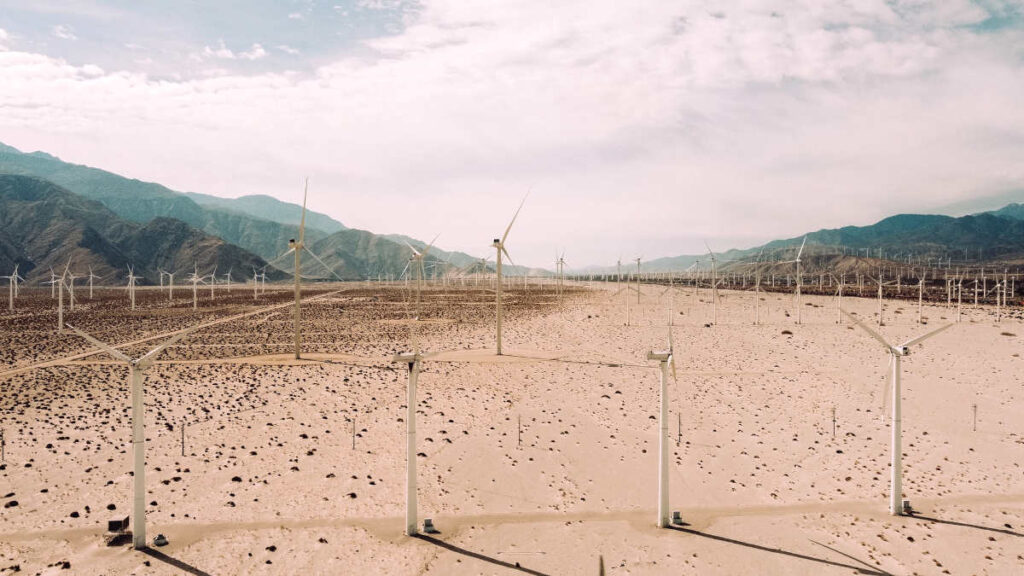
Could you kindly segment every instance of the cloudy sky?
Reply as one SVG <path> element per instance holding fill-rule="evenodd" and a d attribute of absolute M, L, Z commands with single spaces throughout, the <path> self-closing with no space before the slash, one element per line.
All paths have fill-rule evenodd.
<path fill-rule="evenodd" d="M 1024 2 L 994 0 L 671 1 L 571 0 L 422 0 L 157 2 L 61 0 L 34 2 L 0 0 L 0 142 L 180 189 L 230 197 L 259 192 L 299 202 L 303 176 L 310 176 L 310 206 L 354 227 L 438 239 L 443 247 L 484 255 L 526 192 L 533 190 L 508 243 L 516 263 L 548 266 L 559 248 L 574 267 L 643 254 L 646 258 L 700 252 L 703 238 L 721 251 L 825 227 L 869 223 L 897 212 L 924 211 L 1024 189 Z"/>

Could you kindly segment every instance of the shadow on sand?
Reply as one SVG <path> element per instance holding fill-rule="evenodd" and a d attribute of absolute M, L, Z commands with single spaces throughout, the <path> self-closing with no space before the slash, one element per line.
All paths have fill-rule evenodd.
<path fill-rule="evenodd" d="M 157 550 L 148 547 L 141 550 L 142 553 L 176 568 L 186 573 L 196 576 L 211 576 L 210 574 L 186 563 L 171 557 Z"/>
<path fill-rule="evenodd" d="M 826 565 L 850 569 L 862 574 L 866 574 L 874 576 L 892 576 L 891 574 L 844 553 L 819 543 L 815 543 L 852 560 L 858 562 L 861 566 L 839 562 L 789 551 L 777 548 L 772 548 L 748 542 L 677 526 L 669 526 L 670 529 L 718 541 L 741 546 L 761 551 L 785 556 Z"/>
<path fill-rule="evenodd" d="M 535 576 L 550 576 L 545 573 L 520 566 L 516 563 L 510 563 L 459 547 L 424 534 L 416 534 L 414 537 L 447 550 L 453 552 L 499 566 Z"/>
<path fill-rule="evenodd" d="M 971 528 L 1004 534 L 1019 537 L 1024 537 L 1024 534 L 1008 529 L 983 526 L 974 524 L 936 518 L 922 515 L 916 513 L 909 517 L 916 519 L 936 523 Z"/>

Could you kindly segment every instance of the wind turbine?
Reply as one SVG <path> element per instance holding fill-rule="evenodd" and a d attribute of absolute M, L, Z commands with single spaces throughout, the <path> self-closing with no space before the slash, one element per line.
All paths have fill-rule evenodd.
<path fill-rule="evenodd" d="M 794 305 L 796 309 L 796 323 L 801 325 L 801 310 L 800 299 L 802 286 L 801 265 L 801 258 L 807 237 L 804 237 L 797 256 L 794 260 L 790 261 L 780 262 L 783 264 L 792 263 L 796 263 L 796 283 Z"/>
<path fill-rule="evenodd" d="M 674 379 L 676 371 L 674 358 L 672 332 L 669 327 L 669 350 L 660 352 L 650 351 L 647 355 L 647 360 L 655 360 L 659 362 L 660 372 L 660 407 L 659 430 L 658 495 L 658 508 L 657 527 L 662 528 L 668 527 L 670 522 L 669 501 L 669 469 L 668 448 L 669 442 L 667 384 L 670 367 Z"/>
<path fill-rule="evenodd" d="M 50 281 L 45 283 L 51 285 L 51 300 L 57 296 L 55 292 L 57 285 L 57 277 L 53 270 L 50 266 L 50 277 L 51 275 Z"/>
<path fill-rule="evenodd" d="M 128 278 L 128 283 L 126 288 L 129 294 L 131 310 L 135 310 L 136 305 L 135 298 L 135 291 L 136 281 L 139 277 L 135 276 L 133 271 L 133 267 L 129 266 L 128 268 L 129 272 Z"/>
<path fill-rule="evenodd" d="M 303 204 L 299 230 L 299 236 L 298 241 L 292 238 L 289 242 L 290 252 L 294 252 L 294 306 L 293 317 L 294 339 L 294 355 L 296 359 L 301 359 L 301 333 L 300 329 L 301 311 L 301 250 L 305 248 L 304 239 L 304 228 L 306 205 L 308 193 L 308 176 L 305 180 Z"/>
<path fill-rule="evenodd" d="M 420 252 L 408 242 L 406 242 L 407 247 L 411 250 L 412 254 L 407 263 L 403 275 L 408 273 L 414 279 L 416 317 L 418 318 L 422 286 L 425 280 L 425 259 L 427 254 L 439 236 L 439 234 Z"/>
<path fill-rule="evenodd" d="M 133 493 L 132 522 L 134 526 L 132 535 L 133 547 L 141 550 L 146 547 L 145 485 L 145 450 L 143 382 L 146 369 L 151 367 L 158 355 L 165 349 L 193 331 L 195 328 L 185 330 L 177 334 L 139 358 L 133 359 L 73 326 L 68 326 L 80 336 L 118 360 L 125 362 L 129 370 L 129 383 L 131 391 L 132 417 L 133 473 Z"/>
<path fill-rule="evenodd" d="M 102 278 L 93 274 L 93 270 L 90 265 L 89 269 L 89 273 L 88 277 L 89 283 L 89 299 L 92 300 L 93 298 L 93 280 Z"/>
<path fill-rule="evenodd" d="M 224 277 L 226 281 L 226 287 L 229 293 L 231 290 L 231 284 L 232 278 L 231 273 L 233 269 L 234 268 L 229 268 L 229 270 L 224 276 Z"/>
<path fill-rule="evenodd" d="M 17 282 L 24 279 L 19 276 L 18 271 L 19 265 L 16 263 L 13 273 L 10 275 L 1 277 L 9 280 L 9 310 L 14 311 L 14 300 L 17 294 Z"/>
<path fill-rule="evenodd" d="M 529 193 L 523 199 L 503 235 L 500 239 L 494 239 L 492 245 L 496 250 L 496 273 L 497 277 L 496 304 L 496 351 L 497 355 L 502 355 L 502 321 L 503 317 L 502 296 L 502 254 L 509 258 L 509 262 L 513 262 L 505 246 L 508 235 Z"/>
<path fill-rule="evenodd" d="M 416 388 L 422 357 L 419 352 L 418 346 L 414 345 L 414 352 L 410 354 L 399 354 L 394 356 L 393 362 L 405 363 L 408 368 L 407 407 L 407 466 L 406 489 L 406 523 L 405 534 L 410 536 L 417 535 L 417 493 L 416 460 L 417 456 L 416 447 Z"/>
<path fill-rule="evenodd" d="M 717 277 L 717 260 L 714 254 L 711 250 L 706 241 L 705 240 L 705 245 L 712 263 L 712 292 L 713 314 L 713 324 L 717 325 L 717 315 L 718 293 L 718 289 L 719 281 Z"/>
<path fill-rule="evenodd" d="M 210 280 L 210 292 L 211 300 L 215 299 L 214 298 L 214 289 L 217 279 L 217 273 L 216 275 L 217 268 L 216 264 L 212 273 L 208 277 Z"/>
<path fill-rule="evenodd" d="M 71 260 L 70 256 L 64 271 L 60 277 L 56 279 L 58 286 L 58 333 L 63 333 L 64 323 L 64 316 L 63 297 L 65 285 L 65 278 L 68 272 Z"/>
<path fill-rule="evenodd" d="M 882 272 L 880 268 L 879 273 L 879 277 L 876 279 L 869 276 L 870 279 L 878 284 L 878 326 L 880 327 L 884 325 L 883 318 L 883 287 L 891 284 L 894 282 L 883 282 Z"/>
<path fill-rule="evenodd" d="M 952 326 L 952 324 L 947 324 L 930 332 L 907 341 L 900 345 L 894 346 L 860 320 L 855 318 L 847 312 L 843 311 L 852 321 L 885 347 L 891 357 L 892 372 L 888 387 L 892 390 L 891 402 L 892 406 L 891 419 L 892 434 L 891 445 L 891 470 L 890 513 L 896 516 L 903 515 L 902 496 L 901 395 L 901 360 L 910 353 L 910 347 L 934 336 Z M 883 401 L 888 394 L 887 390 L 883 397 Z"/>
<path fill-rule="evenodd" d="M 341 278 L 304 244 L 304 238 L 306 206 L 308 194 L 308 176 L 305 180 L 303 204 L 299 229 L 299 237 L 297 241 L 293 238 L 289 240 L 289 250 L 276 259 L 280 259 L 290 253 L 294 253 L 294 304 L 293 315 L 294 337 L 294 354 L 296 359 L 301 359 L 301 253 L 304 249 L 329 272 L 340 280 Z"/>
<path fill-rule="evenodd" d="M 74 281 L 78 277 L 68 270 L 67 275 L 68 280 L 67 285 L 69 292 L 69 297 L 70 311 L 73 312 L 75 308 Z"/>
<path fill-rule="evenodd" d="M 193 309 L 196 310 L 198 301 L 197 294 L 197 288 L 199 283 L 203 283 L 203 279 L 198 274 L 197 265 L 194 264 L 194 271 L 189 275 L 188 280 L 192 285 L 193 299 Z"/>
<path fill-rule="evenodd" d="M 259 277 L 255 266 L 252 266 L 253 272 L 253 281 L 254 295 L 253 293 L 254 300 L 258 299 L 259 283 Z"/>

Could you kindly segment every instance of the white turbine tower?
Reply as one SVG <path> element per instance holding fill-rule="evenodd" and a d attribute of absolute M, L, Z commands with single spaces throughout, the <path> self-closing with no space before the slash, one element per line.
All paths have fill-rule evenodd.
<path fill-rule="evenodd" d="M 670 522 L 669 501 L 669 466 L 668 451 L 669 447 L 667 383 L 670 368 L 675 379 L 675 364 L 673 348 L 672 332 L 669 328 L 669 350 L 659 352 L 649 351 L 646 359 L 659 361 L 660 371 L 660 408 L 659 427 L 658 498 L 657 527 L 662 528 L 668 527 Z"/>
<path fill-rule="evenodd" d="M 228 269 L 230 270 L 224 275 L 224 279 L 226 280 L 226 288 L 229 293 L 231 290 L 232 275 L 231 274 L 233 267 Z"/>
<path fill-rule="evenodd" d="M 9 280 L 9 310 L 14 311 L 14 301 L 17 295 L 17 283 L 24 278 L 19 277 L 18 271 L 19 265 L 16 264 L 11 275 L 0 277 Z"/>
<path fill-rule="evenodd" d="M 198 275 L 197 266 L 198 265 L 194 265 L 194 270 L 188 277 L 188 281 L 192 284 L 193 300 L 193 309 L 196 310 L 198 301 L 197 292 L 198 284 L 203 283 L 203 279 Z"/>
<path fill-rule="evenodd" d="M 146 548 L 145 487 L 145 450 L 143 382 L 145 371 L 150 368 L 158 355 L 164 350 L 194 330 L 188 329 L 180 332 L 141 357 L 134 359 L 78 329 L 70 325 L 68 326 L 80 336 L 118 360 L 125 362 L 129 369 L 129 383 L 131 391 L 132 418 L 133 472 L 133 495 L 132 518 L 133 530 L 132 539 L 134 549 Z"/>
<path fill-rule="evenodd" d="M 136 306 L 135 293 L 136 280 L 140 277 L 134 275 L 133 268 L 134 267 L 128 266 L 129 274 L 127 277 L 128 283 L 126 288 L 129 294 L 131 310 L 135 310 Z"/>
<path fill-rule="evenodd" d="M 492 245 L 496 250 L 497 255 L 496 260 L 496 274 L 497 278 L 496 291 L 496 349 L 497 355 L 502 355 L 502 322 L 503 318 L 502 297 L 502 255 L 504 254 L 512 263 L 512 260 L 505 246 L 508 235 L 526 199 L 525 195 L 504 233 L 500 239 L 494 239 Z"/>
<path fill-rule="evenodd" d="M 210 280 L 210 296 L 212 301 L 214 298 L 214 288 L 217 281 L 217 276 L 216 272 L 218 267 L 215 265 L 212 273 L 208 277 Z"/>
<path fill-rule="evenodd" d="M 949 328 L 953 324 L 948 324 L 897 346 L 891 344 L 880 335 L 861 321 L 844 311 L 851 320 L 885 347 L 891 357 L 892 373 L 887 388 L 891 388 L 891 403 L 892 407 L 891 418 L 892 437 L 891 442 L 891 477 L 890 500 L 890 514 L 899 516 L 903 514 L 902 497 L 902 444 L 901 421 L 901 360 L 908 355 L 910 347 L 923 341 Z M 889 389 L 883 396 L 883 402 L 888 395 Z"/>
<path fill-rule="evenodd" d="M 293 238 L 289 240 L 289 249 L 274 261 L 294 252 L 294 300 L 293 317 L 294 339 L 294 355 L 296 359 L 301 359 L 301 252 L 304 250 L 325 268 L 329 272 L 341 281 L 341 278 L 304 244 L 304 239 L 306 204 L 308 193 L 308 178 L 305 179 L 304 194 L 299 230 L 299 237 L 297 241 Z"/>
<path fill-rule="evenodd" d="M 99 279 L 102 277 L 96 276 L 93 272 L 93 270 L 90 265 L 88 279 L 89 283 L 89 299 L 92 300 L 93 298 L 93 283 L 94 279 Z"/>
<path fill-rule="evenodd" d="M 783 264 L 792 263 L 796 263 L 796 284 L 794 298 L 796 313 L 796 323 L 801 325 L 801 316 L 802 316 L 800 299 L 802 286 L 801 261 L 802 254 L 806 241 L 806 236 L 804 237 L 797 256 L 794 260 L 790 261 L 780 262 Z"/>
<path fill-rule="evenodd" d="M 56 279 L 58 286 L 58 333 L 63 333 L 64 325 L 64 314 L 63 297 L 65 285 L 65 279 L 67 275 L 71 260 L 71 258 L 69 258 L 68 262 L 61 276 Z"/>

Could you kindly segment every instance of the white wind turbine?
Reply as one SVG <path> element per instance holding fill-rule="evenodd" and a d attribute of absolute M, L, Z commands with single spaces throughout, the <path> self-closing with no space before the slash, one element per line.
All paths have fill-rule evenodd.
<path fill-rule="evenodd" d="M 902 497 L 902 451 L 901 412 L 901 360 L 909 354 L 911 346 L 918 344 L 952 326 L 948 324 L 925 334 L 909 340 L 898 346 L 891 344 L 880 335 L 865 324 L 848 313 L 843 311 L 851 320 L 885 347 L 891 358 L 890 362 L 892 367 L 891 377 L 886 388 L 891 388 L 891 403 L 892 407 L 891 418 L 892 437 L 891 442 L 891 477 L 890 500 L 890 514 L 899 516 L 903 514 Z M 888 395 L 889 389 L 883 396 L 883 403 Z"/>
<path fill-rule="evenodd" d="M 212 301 L 214 298 L 214 288 L 217 281 L 217 275 L 216 273 L 217 269 L 216 264 L 211 274 L 206 277 L 210 279 L 209 286 L 210 284 L 210 295 Z"/>
<path fill-rule="evenodd" d="M 884 286 L 893 284 L 893 281 L 883 282 L 882 270 L 880 268 L 878 279 L 868 276 L 872 281 L 877 283 L 878 287 L 877 297 L 878 303 L 878 326 L 880 327 L 884 325 L 883 318 L 883 288 Z"/>
<path fill-rule="evenodd" d="M 69 297 L 70 311 L 73 312 L 75 307 L 74 280 L 78 277 L 71 272 L 69 270 L 67 273 L 67 285 L 69 292 Z"/>
<path fill-rule="evenodd" d="M 792 263 L 796 263 L 796 285 L 794 298 L 796 313 L 796 323 L 801 324 L 801 315 L 802 315 L 800 298 L 802 286 L 801 261 L 802 253 L 807 239 L 805 235 L 802 242 L 797 256 L 794 260 L 781 262 L 783 264 Z"/>
<path fill-rule="evenodd" d="M 658 495 L 657 527 L 662 528 L 668 527 L 670 522 L 669 501 L 669 469 L 668 448 L 669 444 L 667 383 L 670 367 L 674 379 L 676 372 L 673 347 L 672 332 L 669 328 L 669 350 L 660 352 L 650 351 L 647 355 L 647 360 L 655 360 L 659 362 L 660 372 L 660 407 L 659 428 Z"/>
<path fill-rule="evenodd" d="M 93 283 L 94 279 L 100 279 L 101 277 L 95 275 L 91 266 L 89 268 L 88 282 L 89 280 L 89 299 L 92 300 L 93 298 Z"/>
<path fill-rule="evenodd" d="M 492 245 L 496 250 L 497 255 L 496 260 L 496 273 L 497 277 L 496 296 L 496 349 L 497 355 L 502 355 L 502 321 L 503 317 L 502 298 L 502 255 L 504 254 L 512 262 L 511 258 L 505 246 L 508 235 L 528 195 L 526 195 L 521 202 L 503 235 L 500 239 L 494 239 Z"/>
<path fill-rule="evenodd" d="M 229 270 L 224 276 L 224 278 L 226 282 L 226 288 L 229 293 L 231 289 L 232 276 L 231 273 L 233 269 L 234 268 L 229 268 Z"/>
<path fill-rule="evenodd" d="M 9 280 L 9 310 L 14 311 L 14 301 L 17 295 L 17 283 L 24 279 L 19 276 L 18 271 L 19 265 L 16 263 L 13 273 L 10 275 L 1 277 Z"/>
<path fill-rule="evenodd" d="M 134 549 L 146 548 L 145 485 L 145 447 L 143 382 L 145 371 L 152 366 L 157 356 L 165 349 L 193 331 L 194 329 L 183 330 L 141 357 L 134 359 L 78 329 L 69 325 L 72 330 L 80 336 L 118 360 L 125 362 L 129 370 L 129 384 L 131 392 L 132 417 L 133 475 L 133 493 L 132 520 L 133 528 L 132 540 Z"/>
<path fill-rule="evenodd" d="M 139 277 L 134 275 L 133 268 L 134 267 L 128 266 L 129 273 L 127 277 L 128 283 L 126 288 L 128 292 L 130 300 L 130 304 L 131 310 L 135 310 L 136 306 L 135 293 L 136 281 Z"/>
<path fill-rule="evenodd" d="M 189 275 L 187 280 L 191 283 L 192 287 L 193 297 L 193 309 L 196 310 L 198 301 L 197 292 L 198 284 L 203 283 L 203 278 L 198 275 L 197 265 L 194 265 L 194 271 Z"/>
<path fill-rule="evenodd" d="M 56 279 L 58 286 L 58 333 L 63 333 L 64 323 L 64 310 L 63 301 L 64 289 L 66 285 L 65 283 L 65 279 L 67 275 L 71 260 L 71 258 L 69 258 L 68 262 L 61 276 Z"/>
<path fill-rule="evenodd" d="M 717 313 L 719 296 L 718 295 L 718 287 L 720 283 L 717 276 L 717 265 L 718 261 L 705 240 L 705 246 L 708 252 L 712 265 L 712 292 L 713 314 L 713 324 L 717 325 Z"/>
<path fill-rule="evenodd" d="M 55 292 L 57 285 L 57 277 L 51 266 L 50 269 L 50 275 L 51 277 L 49 282 L 43 283 L 51 286 L 51 300 L 57 296 Z"/>
<path fill-rule="evenodd" d="M 407 278 L 411 277 L 414 283 L 415 299 L 415 310 L 416 320 L 418 320 L 421 300 L 421 292 L 425 279 L 425 259 L 427 254 L 440 234 L 439 234 L 420 252 L 407 241 L 405 243 L 412 253 L 403 272 L 403 275 L 408 274 Z"/>
<path fill-rule="evenodd" d="M 259 285 L 259 277 L 255 266 L 252 266 L 253 272 L 253 281 L 254 295 L 253 293 L 254 300 L 258 299 Z"/>
<path fill-rule="evenodd" d="M 341 278 L 304 244 L 304 239 L 306 204 L 308 193 L 308 176 L 305 181 L 303 202 L 299 230 L 299 237 L 297 241 L 293 238 L 289 240 L 289 250 L 274 260 L 282 258 L 290 253 L 294 253 L 294 300 L 293 317 L 294 339 L 294 355 L 296 359 L 301 359 L 301 252 L 304 250 L 334 276 L 340 280 Z"/>

